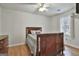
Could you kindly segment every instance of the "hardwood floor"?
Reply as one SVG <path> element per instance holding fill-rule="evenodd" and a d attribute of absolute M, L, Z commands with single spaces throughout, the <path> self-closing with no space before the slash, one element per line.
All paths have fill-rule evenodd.
<path fill-rule="evenodd" d="M 28 47 L 28 46 L 23 45 L 19 45 L 21 46 L 9 47 L 8 52 L 8 56 L 30 56 L 31 55 L 30 50 Z M 65 56 L 79 56 L 79 49 L 75 49 L 75 48 L 69 46 L 65 46 L 64 55 Z"/>
<path fill-rule="evenodd" d="M 76 48 L 69 46 L 66 45 L 65 48 L 64 52 L 65 56 L 79 56 L 79 49 L 77 48 Z"/>
<path fill-rule="evenodd" d="M 8 56 L 30 56 L 31 55 L 30 50 L 28 47 L 29 46 L 21 45 L 20 46 L 10 47 L 8 50 Z"/>

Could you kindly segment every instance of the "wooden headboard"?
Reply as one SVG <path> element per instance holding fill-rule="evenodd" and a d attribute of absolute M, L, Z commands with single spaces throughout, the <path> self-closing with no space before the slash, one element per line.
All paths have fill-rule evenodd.
<path fill-rule="evenodd" d="M 27 39 L 27 35 L 32 33 L 30 32 L 33 30 L 38 30 L 42 31 L 42 27 L 26 27 L 26 37 Z"/>
<path fill-rule="evenodd" d="M 42 27 L 26 27 L 26 34 L 31 34 L 31 31 L 34 30 L 38 30 L 42 31 Z"/>

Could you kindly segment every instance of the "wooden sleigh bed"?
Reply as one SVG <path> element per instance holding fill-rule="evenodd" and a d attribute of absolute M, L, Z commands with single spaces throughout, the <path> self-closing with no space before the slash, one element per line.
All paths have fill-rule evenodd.
<path fill-rule="evenodd" d="M 31 51 L 31 53 L 35 56 L 56 56 L 60 54 L 63 55 L 64 44 L 63 39 L 63 33 L 40 33 L 42 32 L 42 28 L 40 27 L 26 27 L 26 43 L 29 47 Z M 36 32 L 33 32 L 34 31 Z"/>

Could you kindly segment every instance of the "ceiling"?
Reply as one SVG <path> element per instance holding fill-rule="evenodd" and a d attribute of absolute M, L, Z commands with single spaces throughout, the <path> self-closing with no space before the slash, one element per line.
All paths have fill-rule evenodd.
<path fill-rule="evenodd" d="M 1 3 L 0 6 L 7 8 L 13 9 L 17 10 L 24 11 L 37 14 L 45 15 L 46 16 L 50 16 L 54 15 L 65 12 L 73 8 L 75 5 L 74 3 L 46 3 L 50 6 L 46 8 L 48 8 L 48 11 L 42 12 L 37 11 L 38 6 L 39 8 L 39 3 Z"/>

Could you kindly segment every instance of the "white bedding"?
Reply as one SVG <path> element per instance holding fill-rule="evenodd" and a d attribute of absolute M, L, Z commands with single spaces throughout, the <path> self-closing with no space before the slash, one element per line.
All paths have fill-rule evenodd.
<path fill-rule="evenodd" d="M 28 36 L 32 37 L 35 41 L 37 39 L 37 35 L 35 34 L 28 34 Z"/>
<path fill-rule="evenodd" d="M 32 52 L 35 56 L 36 55 L 37 43 L 37 35 L 32 34 L 28 34 L 27 38 L 26 42 L 27 40 L 27 44 L 28 44 L 31 51 L 31 54 Z"/>

